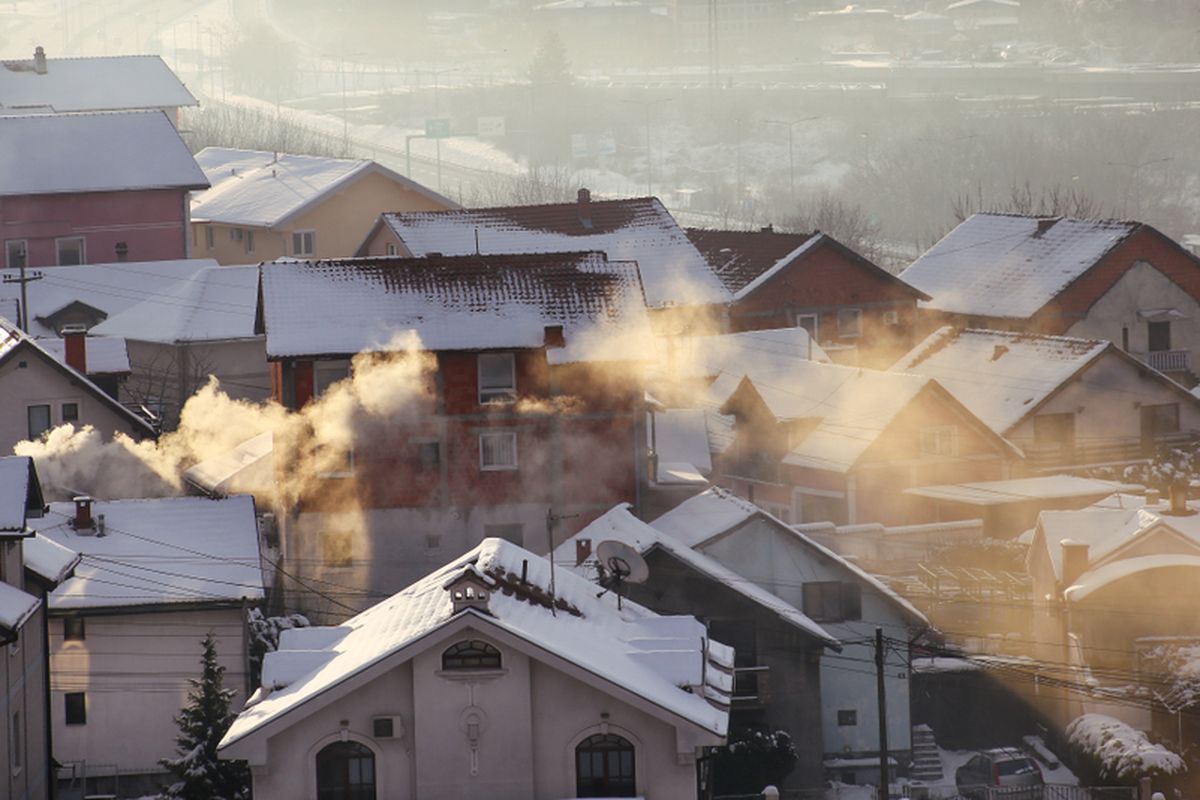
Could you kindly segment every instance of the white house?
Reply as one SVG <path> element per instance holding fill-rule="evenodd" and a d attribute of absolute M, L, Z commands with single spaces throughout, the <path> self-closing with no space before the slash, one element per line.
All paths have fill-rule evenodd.
<path fill-rule="evenodd" d="M 490 537 L 470 552 L 339 626 L 286 631 L 264 664 L 263 683 L 226 734 L 219 754 L 250 762 L 255 800 L 315 800 L 326 797 L 515 798 L 635 797 L 694 800 L 698 792 L 698 759 L 704 747 L 720 745 L 726 734 L 733 651 L 708 639 L 703 625 L 690 616 L 662 617 L 626 600 L 619 608 L 613 596 L 598 597 L 598 587 L 565 569 L 555 574 L 550 562 L 510 542 Z"/>
<path fill-rule="evenodd" d="M 690 546 L 794 606 L 843 644 L 842 652 L 821 655 L 822 738 L 824 742 L 827 777 L 857 783 L 859 770 L 878 763 L 878 717 L 873 664 L 875 628 L 881 628 L 888 644 L 885 673 L 889 753 L 902 765 L 911 746 L 907 670 L 908 644 L 930 627 L 925 617 L 907 601 L 871 575 L 747 501 L 717 486 L 677 506 L 651 523 L 653 527 Z"/>
<path fill-rule="evenodd" d="M 254 503 L 250 497 L 238 496 L 220 500 L 202 498 L 96 501 L 81 496 L 73 503 L 51 503 L 47 515 L 30 523 L 41 535 L 82 555 L 80 566 L 50 595 L 51 709 L 56 758 L 78 779 L 103 769 L 105 775 L 120 774 L 123 787 L 135 786 L 144 775 L 149 789 L 162 772 L 157 759 L 174 755 L 175 717 L 186 701 L 189 679 L 199 676 L 202 639 L 214 631 L 227 687 L 238 690 L 235 704 L 245 700 L 248 680 L 245 622 L 246 604 L 262 601 L 264 594 Z"/>

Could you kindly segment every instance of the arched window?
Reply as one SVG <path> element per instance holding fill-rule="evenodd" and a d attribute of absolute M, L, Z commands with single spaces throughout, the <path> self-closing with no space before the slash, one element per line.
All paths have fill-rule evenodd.
<path fill-rule="evenodd" d="M 476 640 L 470 640 L 457 643 L 444 652 L 442 658 L 442 669 L 449 670 L 496 669 L 501 669 L 501 654 L 496 648 L 485 642 Z"/>
<path fill-rule="evenodd" d="M 368 747 L 353 741 L 339 741 L 331 744 L 319 751 L 316 757 L 318 800 L 376 800 L 375 764 L 374 755 Z"/>
<path fill-rule="evenodd" d="M 576 797 L 632 797 L 636 795 L 635 765 L 635 752 L 632 743 L 616 734 L 596 734 L 579 743 L 575 751 L 577 790 Z"/>

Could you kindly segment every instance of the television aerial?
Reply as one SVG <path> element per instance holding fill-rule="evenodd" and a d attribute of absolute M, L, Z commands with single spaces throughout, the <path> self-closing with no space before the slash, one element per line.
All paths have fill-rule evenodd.
<path fill-rule="evenodd" d="M 649 577 L 649 568 L 644 559 L 636 549 L 622 541 L 608 540 L 598 544 L 596 548 L 597 566 L 600 584 L 605 589 L 596 596 L 598 597 L 611 590 L 617 595 L 619 609 L 621 598 L 621 587 L 626 584 L 638 584 L 646 582 Z"/>

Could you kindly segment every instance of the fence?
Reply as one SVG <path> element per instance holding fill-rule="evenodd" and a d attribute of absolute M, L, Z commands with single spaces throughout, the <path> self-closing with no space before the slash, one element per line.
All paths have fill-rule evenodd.
<path fill-rule="evenodd" d="M 1034 787 L 959 787 L 952 785 L 925 786 L 918 784 L 904 784 L 892 788 L 891 797 L 909 798 L 918 800 L 1137 800 L 1137 789 L 1133 787 L 1089 787 L 1061 784 L 1050 784 Z M 877 788 L 869 785 L 840 785 L 823 789 L 787 790 L 779 792 L 780 800 L 876 800 Z M 712 800 L 764 800 L 766 795 L 760 794 L 724 795 L 715 796 Z"/>

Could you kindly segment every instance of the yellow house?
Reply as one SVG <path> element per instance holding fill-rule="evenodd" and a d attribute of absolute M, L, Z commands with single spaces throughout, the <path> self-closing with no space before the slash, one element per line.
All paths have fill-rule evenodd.
<path fill-rule="evenodd" d="M 371 160 L 345 159 L 210 147 L 195 155 L 212 186 L 191 196 L 192 251 L 224 265 L 273 260 L 281 257 L 334 258 L 352 255 L 383 211 L 430 211 L 455 209 L 460 206 L 437 193 Z"/>

